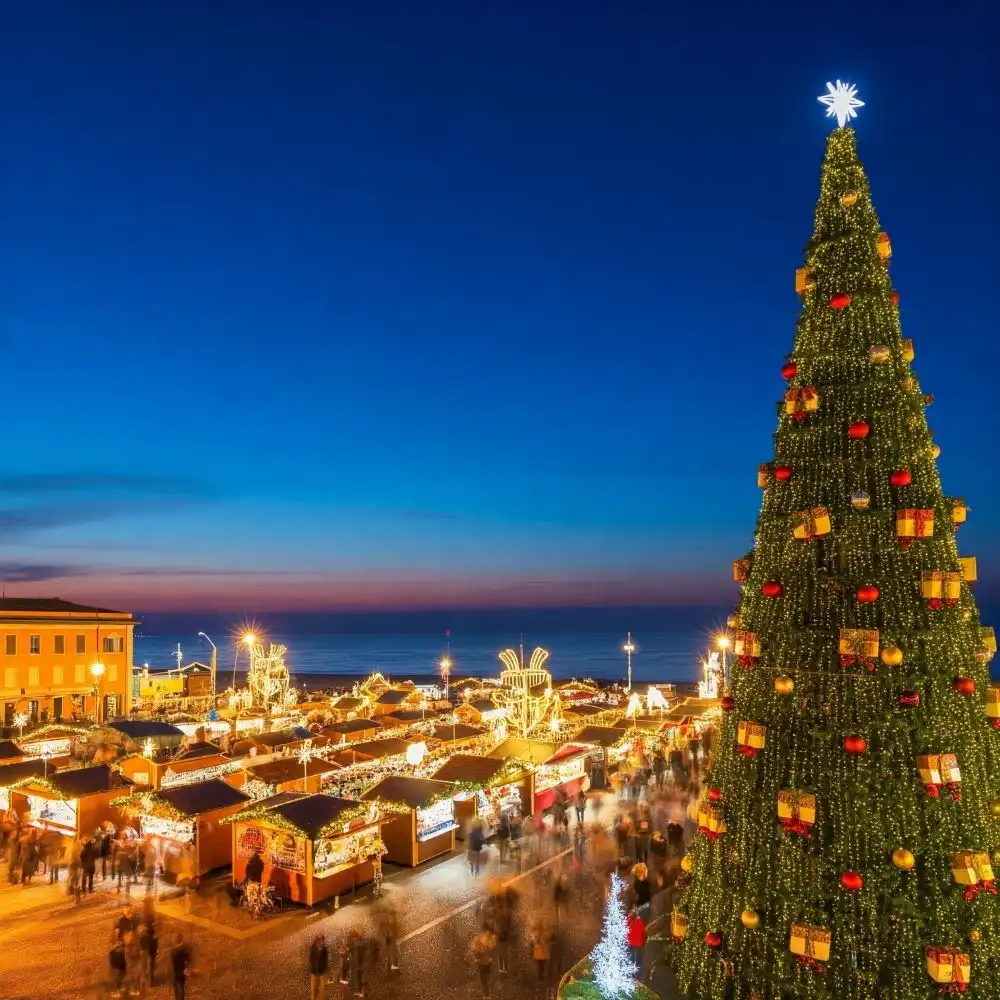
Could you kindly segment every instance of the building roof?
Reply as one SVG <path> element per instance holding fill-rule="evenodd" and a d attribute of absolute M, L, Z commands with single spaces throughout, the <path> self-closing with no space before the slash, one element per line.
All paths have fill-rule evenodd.
<path fill-rule="evenodd" d="M 182 749 L 173 759 L 175 762 L 183 760 L 188 760 L 200 757 L 221 753 L 221 748 L 217 745 L 210 742 L 198 741 Z"/>
<path fill-rule="evenodd" d="M 377 703 L 382 705 L 401 704 L 415 694 L 414 689 L 403 690 L 393 689 L 389 689 L 377 698 Z"/>
<path fill-rule="evenodd" d="M 184 738 L 185 734 L 181 729 L 167 723 L 151 720 L 122 720 L 106 723 L 107 727 L 120 733 L 130 740 L 136 741 L 148 738 L 176 738 L 180 740 Z"/>
<path fill-rule="evenodd" d="M 404 723 L 422 721 L 429 718 L 433 719 L 438 714 L 432 710 L 398 710 L 381 716 L 383 720 L 388 719 Z"/>
<path fill-rule="evenodd" d="M 24 779 L 42 775 L 46 773 L 46 763 L 40 758 L 31 758 L 20 762 L 7 764 L 0 767 L 0 788 L 6 788 Z M 56 770 L 50 763 L 47 769 L 48 774 L 53 774 Z"/>
<path fill-rule="evenodd" d="M 82 768 L 62 770 L 48 776 L 48 781 L 63 799 L 81 798 L 88 795 L 130 787 L 132 782 L 106 765 L 102 764 Z"/>
<path fill-rule="evenodd" d="M 0 602 L 0 615 L 8 613 L 29 613 L 89 615 L 104 614 L 121 616 L 129 613 L 110 609 L 73 603 L 57 598 L 27 598 L 1 597 Z"/>
<path fill-rule="evenodd" d="M 249 801 L 249 797 L 219 778 L 160 790 L 156 793 L 158 798 L 162 799 L 187 816 L 196 816 L 209 812 L 242 804 Z"/>
<path fill-rule="evenodd" d="M 25 756 L 24 752 L 17 744 L 10 740 L 0 740 L 0 761 L 18 759 Z"/>
<path fill-rule="evenodd" d="M 321 730 L 322 735 L 345 735 L 353 733 L 381 729 L 382 723 L 373 719 L 362 719 L 358 718 L 334 723 L 323 726 Z"/>
<path fill-rule="evenodd" d="M 512 737 L 506 740 L 489 752 L 488 757 L 503 759 L 514 757 L 533 764 L 541 764 L 550 758 L 557 749 L 557 745 L 553 742 Z"/>
<path fill-rule="evenodd" d="M 333 709 L 346 711 L 355 710 L 362 707 L 365 703 L 365 699 L 359 697 L 349 696 L 342 696 L 332 705 Z"/>
<path fill-rule="evenodd" d="M 344 754 L 353 753 L 373 759 L 404 754 L 411 742 L 400 738 L 380 738 L 351 745 L 339 753 Z"/>
<path fill-rule="evenodd" d="M 471 739 L 483 735 L 483 730 L 477 727 L 461 724 L 451 725 L 443 724 L 435 727 L 432 733 L 433 738 L 445 742 L 455 742 L 460 740 Z"/>
<path fill-rule="evenodd" d="M 495 758 L 478 756 L 469 754 L 457 754 L 440 767 L 432 776 L 436 780 L 469 783 L 490 784 L 492 780 L 505 766 L 505 761 Z"/>
<path fill-rule="evenodd" d="M 572 704 L 564 707 L 564 714 L 569 715 L 573 715 L 582 718 L 597 716 L 612 709 L 608 706 L 600 706 L 587 703 L 582 704 Z"/>
<path fill-rule="evenodd" d="M 264 783 L 277 785 L 301 779 L 304 775 L 304 768 L 301 762 L 295 757 L 288 757 L 256 765 L 245 767 L 246 772 Z M 320 758 L 316 758 L 308 762 L 308 776 L 326 773 L 340 769 L 341 765 Z"/>
<path fill-rule="evenodd" d="M 355 801 L 319 794 L 300 796 L 275 806 L 271 811 L 279 814 L 298 828 L 312 840 L 322 835 L 323 829 L 336 822 L 338 817 L 348 812 L 357 810 L 359 804 Z"/>
<path fill-rule="evenodd" d="M 311 738 L 311 734 L 306 730 L 301 730 L 297 727 L 292 730 L 275 731 L 266 733 L 255 734 L 248 738 L 255 744 L 274 748 Z"/>
<path fill-rule="evenodd" d="M 600 726 L 585 726 L 573 734 L 573 741 L 579 743 L 585 743 L 606 748 L 617 745 L 629 736 L 628 729 Z"/>
<path fill-rule="evenodd" d="M 468 703 L 468 707 L 469 707 L 481 713 L 484 712 L 496 710 L 498 706 L 490 699 L 477 699 Z"/>
<path fill-rule="evenodd" d="M 438 780 L 399 775 L 385 778 L 361 797 L 365 800 L 379 800 L 387 802 L 400 801 L 411 808 L 419 808 L 447 795 L 452 787 L 450 783 Z"/>

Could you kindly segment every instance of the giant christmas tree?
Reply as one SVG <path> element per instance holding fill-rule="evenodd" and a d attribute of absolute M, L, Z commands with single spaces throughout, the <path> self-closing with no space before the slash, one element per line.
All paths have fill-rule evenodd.
<path fill-rule="evenodd" d="M 967 511 L 964 501 L 943 495 L 922 391 L 911 368 L 913 345 L 900 336 L 899 297 L 890 282 L 890 243 L 880 228 L 848 119 L 854 92 L 837 85 L 826 100 L 841 125 L 829 135 L 812 238 L 796 282 L 803 303 L 793 348 L 781 372 L 787 381 L 770 463 L 758 471 L 764 495 L 752 553 L 734 565 L 743 590 L 735 620 L 737 658 L 696 835 L 683 866 L 685 884 L 672 919 L 679 983 L 691 997 L 748 1000 L 806 997 L 912 1000 L 949 992 L 1000 998 L 1000 905 L 992 873 L 1000 855 L 1000 689 L 991 686 L 988 663 L 996 647 L 992 629 L 982 629 L 970 585 L 975 580 L 975 560 L 960 557 L 955 534 Z"/>

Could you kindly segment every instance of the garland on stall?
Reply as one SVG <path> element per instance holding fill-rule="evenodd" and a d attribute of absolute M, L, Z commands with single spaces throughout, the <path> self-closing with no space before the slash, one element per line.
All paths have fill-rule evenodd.
<path fill-rule="evenodd" d="M 395 813 L 409 811 L 409 807 L 402 803 L 378 800 L 377 802 L 358 803 L 353 807 L 340 813 L 320 830 L 313 839 L 319 839 L 334 836 L 343 832 L 343 827 L 361 819 L 367 818 L 374 805 L 380 809 L 382 814 L 391 812 Z M 275 810 L 275 805 L 258 804 L 219 820 L 220 824 L 228 824 L 243 822 L 263 821 L 301 837 L 310 838 L 311 834 Z"/>
<path fill-rule="evenodd" d="M 154 790 L 144 789 L 111 800 L 109 804 L 132 816 L 149 815 L 180 822 L 193 819 L 195 815 L 187 813 L 179 809 L 172 803 L 161 797 Z"/>

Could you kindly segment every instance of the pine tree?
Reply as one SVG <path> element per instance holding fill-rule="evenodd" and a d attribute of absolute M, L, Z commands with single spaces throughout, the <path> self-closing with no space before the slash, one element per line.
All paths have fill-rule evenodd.
<path fill-rule="evenodd" d="M 622 900 L 625 885 L 618 873 L 612 873 L 603 925 L 603 935 L 591 953 L 592 975 L 600 993 L 607 1000 L 632 996 L 636 990 L 635 976 L 638 970 L 630 957 L 625 909 Z"/>
<path fill-rule="evenodd" d="M 743 584 L 735 629 L 738 656 L 706 789 L 701 833 L 691 845 L 675 920 L 675 964 L 681 986 L 691 997 L 750 1000 L 827 996 L 857 1000 L 910 1000 L 966 990 L 975 997 L 1000 997 L 1000 900 L 994 893 L 990 855 L 1000 843 L 1000 690 L 991 687 L 987 663 L 995 648 L 992 630 L 982 630 L 972 593 L 973 565 L 959 557 L 955 533 L 966 505 L 943 495 L 923 395 L 911 370 L 912 346 L 900 336 L 898 297 L 888 280 L 889 242 L 881 231 L 851 129 L 840 127 L 829 136 L 813 233 L 797 282 L 803 302 L 792 353 L 781 370 L 788 382 L 774 439 L 774 460 L 758 473 L 765 490 L 752 553 L 734 566 Z"/>

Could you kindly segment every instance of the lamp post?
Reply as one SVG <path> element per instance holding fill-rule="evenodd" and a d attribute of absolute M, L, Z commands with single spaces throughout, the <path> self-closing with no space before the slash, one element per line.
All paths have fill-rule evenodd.
<path fill-rule="evenodd" d="M 217 653 L 217 647 L 213 640 L 201 630 L 197 635 L 206 639 L 212 647 L 210 677 L 210 686 L 212 702 L 212 708 L 215 709 L 215 701 L 217 692 L 216 687 Z"/>
<path fill-rule="evenodd" d="M 95 661 L 90 667 L 90 673 L 94 680 L 95 704 L 95 718 L 98 725 L 101 723 L 101 679 L 105 671 L 105 667 L 103 663 L 99 661 Z"/>
<path fill-rule="evenodd" d="M 238 658 L 241 645 L 245 645 L 249 648 L 253 646 L 256 641 L 256 635 L 252 632 L 245 632 L 241 639 L 240 643 L 236 647 L 236 652 L 234 660 L 233 685 L 233 691 L 236 692 L 236 682 Z"/>
<path fill-rule="evenodd" d="M 627 655 L 627 682 L 626 691 L 631 693 L 632 685 L 632 654 L 637 650 L 631 639 L 631 633 L 628 631 L 626 644 L 622 647 Z"/>
<path fill-rule="evenodd" d="M 450 657 L 450 641 L 449 644 L 449 652 L 442 656 L 439 662 L 439 668 L 445 691 L 445 697 L 450 703 L 449 677 L 452 665 L 452 661 Z"/>

